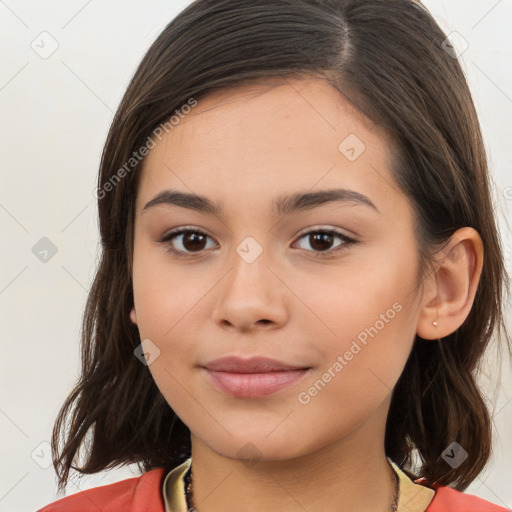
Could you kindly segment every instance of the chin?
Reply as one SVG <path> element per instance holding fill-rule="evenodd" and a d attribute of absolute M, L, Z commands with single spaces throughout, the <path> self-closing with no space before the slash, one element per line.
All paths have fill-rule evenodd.
<path fill-rule="evenodd" d="M 250 467 L 259 462 L 285 461 L 306 455 L 308 452 L 308 447 L 303 443 L 297 443 L 297 438 L 285 432 L 284 439 L 270 439 L 273 434 L 269 437 L 265 437 L 266 433 L 252 436 L 246 434 L 237 435 L 233 433 L 233 437 L 227 435 L 220 439 L 209 439 L 203 440 L 212 450 L 220 456 L 236 460 L 244 461 L 247 466 Z"/>

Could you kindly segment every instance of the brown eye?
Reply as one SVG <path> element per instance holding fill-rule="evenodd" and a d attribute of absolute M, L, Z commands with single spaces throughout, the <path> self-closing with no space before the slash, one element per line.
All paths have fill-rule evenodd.
<path fill-rule="evenodd" d="M 167 245 L 169 251 L 179 255 L 186 256 L 195 253 L 200 253 L 203 249 L 207 248 L 208 239 L 211 238 L 205 233 L 196 229 L 183 229 L 171 232 L 165 235 L 158 242 Z"/>
<path fill-rule="evenodd" d="M 333 235 L 329 233 L 316 233 L 312 234 L 308 234 L 309 238 L 310 245 L 314 250 L 323 251 L 330 249 L 334 239 Z"/>
<path fill-rule="evenodd" d="M 201 234 L 193 232 L 188 232 L 183 235 L 182 244 L 185 249 L 189 251 L 195 251 L 203 249 L 205 245 L 206 241 L 206 237 Z"/>
<path fill-rule="evenodd" d="M 336 231 L 330 230 L 316 230 L 303 233 L 299 240 L 306 240 L 308 247 L 301 246 L 300 248 L 316 253 L 320 253 L 327 252 L 331 254 L 340 250 L 343 250 L 356 243 L 356 241 Z M 336 239 L 341 240 L 341 242 L 333 246 Z"/>

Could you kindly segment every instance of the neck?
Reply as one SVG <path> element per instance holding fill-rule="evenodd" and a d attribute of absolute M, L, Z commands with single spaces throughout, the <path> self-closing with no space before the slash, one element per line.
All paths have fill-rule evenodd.
<path fill-rule="evenodd" d="M 321 510 L 325 512 L 365 512 L 369 510 L 377 512 L 390 512 L 395 492 L 395 475 L 385 455 L 383 435 L 386 417 L 377 415 L 369 419 L 358 429 L 342 439 L 319 448 L 315 452 L 285 460 L 270 460 L 264 457 L 252 463 L 228 457 L 213 451 L 198 438 L 191 434 L 192 448 L 192 504 L 198 512 L 216 512 L 264 511 L 297 512 L 305 510 Z M 381 426 L 382 436 L 376 437 L 374 433 Z"/>

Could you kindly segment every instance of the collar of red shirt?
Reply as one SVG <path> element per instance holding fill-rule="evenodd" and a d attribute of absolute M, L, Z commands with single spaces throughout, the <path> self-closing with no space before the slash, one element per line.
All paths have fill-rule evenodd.
<path fill-rule="evenodd" d="M 172 512 L 186 512 L 186 504 L 183 491 L 183 483 L 182 479 L 190 463 L 190 458 L 185 462 L 171 471 L 165 468 L 157 468 L 147 472 L 140 476 L 124 480 L 111 484 L 88 489 L 63 498 L 37 511 L 40 512 L 165 512 L 165 507 L 163 495 L 163 486 L 166 476 L 171 489 L 175 489 L 179 492 L 172 492 L 169 507 Z M 432 486 L 436 491 L 435 496 L 425 512 L 451 512 L 455 511 L 474 512 L 510 512 L 510 509 L 504 508 L 472 495 L 463 493 L 449 487 Z M 417 480 L 416 482 L 426 486 L 425 481 Z M 407 508 L 400 507 L 400 512 L 407 512 Z"/>

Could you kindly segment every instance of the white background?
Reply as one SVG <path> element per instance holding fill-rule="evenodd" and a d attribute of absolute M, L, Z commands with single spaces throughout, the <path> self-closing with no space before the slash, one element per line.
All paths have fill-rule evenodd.
<path fill-rule="evenodd" d="M 0 220 L 3 256 L 0 272 L 0 302 L 3 354 L 0 371 L 0 431 L 1 435 L 0 512 L 30 512 L 56 499 L 54 467 L 43 468 L 50 460 L 49 442 L 53 422 L 59 408 L 78 376 L 80 320 L 97 260 L 98 239 L 96 206 L 93 194 L 102 147 L 114 113 L 131 76 L 149 45 L 166 25 L 190 0 L 163 1 L 77 0 L 63 2 L 0 0 L 0 129 L 1 153 Z M 512 208 L 512 150 L 510 126 L 512 107 L 512 0 L 429 0 L 424 2 L 447 33 L 457 31 L 470 45 L 461 57 L 474 95 L 489 153 L 496 203 L 510 270 L 510 228 L 504 223 Z M 508 481 L 512 472 L 512 381 L 509 363 L 504 366 L 502 385 L 497 399 L 495 458 L 467 491 L 512 509 L 512 489 Z M 80 479 L 80 489 L 106 484 L 138 474 L 136 470 L 126 468 Z M 42 237 L 50 238 L 58 252 L 45 264 L 32 253 L 32 248 Z M 48 51 L 54 39 L 59 46 L 49 58 L 41 58 L 30 45 L 42 47 L 41 37 Z M 76 476 L 68 487 L 68 495 L 78 491 Z M 459 35 L 453 42 L 462 49 Z M 488 374 L 495 380 L 496 370 Z"/>

